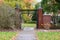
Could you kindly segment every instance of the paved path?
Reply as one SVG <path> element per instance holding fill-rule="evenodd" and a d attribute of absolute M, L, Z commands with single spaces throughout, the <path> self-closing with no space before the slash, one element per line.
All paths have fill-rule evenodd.
<path fill-rule="evenodd" d="M 23 28 L 25 29 L 21 32 L 19 34 L 16 38 L 15 40 L 36 40 L 35 33 L 34 29 L 32 28 Z"/>

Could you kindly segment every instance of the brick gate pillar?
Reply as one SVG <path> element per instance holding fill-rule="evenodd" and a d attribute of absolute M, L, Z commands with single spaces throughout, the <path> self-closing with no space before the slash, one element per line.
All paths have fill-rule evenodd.
<path fill-rule="evenodd" d="M 37 10 L 37 29 L 42 29 L 43 27 L 42 23 L 43 25 L 43 12 L 42 8 L 41 8 Z"/>
<path fill-rule="evenodd" d="M 20 13 L 20 9 L 16 8 L 15 11 L 15 25 L 17 29 L 21 29 L 21 18 Z"/>

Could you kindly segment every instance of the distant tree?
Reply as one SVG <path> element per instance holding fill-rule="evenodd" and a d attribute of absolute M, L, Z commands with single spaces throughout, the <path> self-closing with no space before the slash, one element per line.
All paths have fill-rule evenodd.
<path fill-rule="evenodd" d="M 57 2 L 54 0 L 42 0 L 41 5 L 43 9 L 43 11 L 49 13 L 53 13 L 53 19 L 55 25 L 55 17 L 59 9 L 58 7 L 59 7 Z"/>
<path fill-rule="evenodd" d="M 32 21 L 37 21 L 37 11 L 35 11 L 32 17 Z M 40 6 L 41 8 L 41 3 L 40 2 L 35 5 L 35 10 L 39 9 Z"/>
<path fill-rule="evenodd" d="M 37 21 L 37 14 L 36 10 L 33 14 L 32 19 L 32 21 Z"/>
<path fill-rule="evenodd" d="M 54 0 L 56 1 L 58 5 L 58 9 L 60 10 L 60 0 Z"/>
<path fill-rule="evenodd" d="M 58 3 L 60 3 L 60 0 L 54 0 Z"/>

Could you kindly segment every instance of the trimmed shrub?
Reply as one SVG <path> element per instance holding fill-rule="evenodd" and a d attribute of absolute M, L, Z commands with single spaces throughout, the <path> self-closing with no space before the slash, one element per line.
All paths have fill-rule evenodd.
<path fill-rule="evenodd" d="M 10 7 L 9 5 L 3 4 L 4 5 L 0 5 L 0 28 L 4 28 L 7 29 L 15 27 L 14 26 L 14 16 L 15 10 Z"/>

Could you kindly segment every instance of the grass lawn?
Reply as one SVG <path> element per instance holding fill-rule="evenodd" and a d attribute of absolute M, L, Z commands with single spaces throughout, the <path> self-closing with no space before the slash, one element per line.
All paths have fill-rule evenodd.
<path fill-rule="evenodd" d="M 0 32 L 0 40 L 11 40 L 12 37 L 16 35 L 16 32 Z"/>
<path fill-rule="evenodd" d="M 22 23 L 22 27 L 36 27 L 36 24 L 32 24 Z"/>
<path fill-rule="evenodd" d="M 60 40 L 60 32 L 37 32 L 38 38 L 40 40 Z"/>

